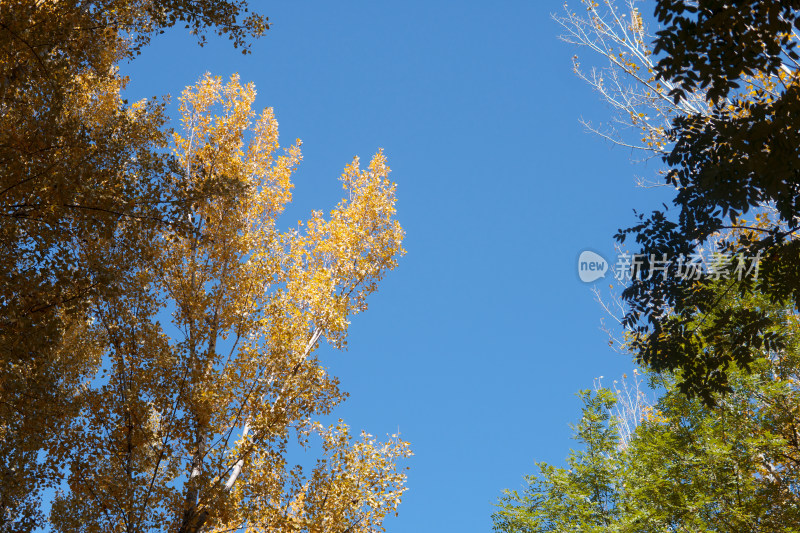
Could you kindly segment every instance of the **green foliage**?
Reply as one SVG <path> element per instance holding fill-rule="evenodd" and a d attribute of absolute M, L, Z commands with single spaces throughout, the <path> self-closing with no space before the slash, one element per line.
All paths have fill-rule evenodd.
<path fill-rule="evenodd" d="M 538 462 L 539 474 L 526 477 L 527 488 L 521 493 L 506 490 L 493 517 L 495 531 L 511 533 L 612 531 L 627 532 L 697 531 L 797 531 L 800 526 L 800 496 L 798 492 L 800 449 L 796 436 L 800 391 L 790 381 L 797 377 L 797 360 L 789 373 L 778 379 L 776 373 L 786 372 L 762 358 L 753 374 L 733 373 L 734 391 L 714 410 L 696 399 L 690 400 L 675 387 L 675 380 L 663 383 L 668 389 L 625 448 L 614 438 L 614 422 L 607 413 L 614 400 L 612 393 L 604 388 L 593 394 L 581 393 L 585 403 L 580 424 L 576 428 L 576 437 L 584 446 L 581 451 L 570 451 L 565 469 Z"/>
<path fill-rule="evenodd" d="M 715 313 L 738 308 L 764 308 L 782 328 L 785 348 L 777 352 L 764 350 L 746 371 L 732 363 L 728 369 L 729 393 L 717 397 L 713 408 L 700 398 L 686 397 L 681 374 L 650 374 L 651 385 L 664 392 L 654 405 L 644 407 L 645 417 L 628 440 L 616 439 L 615 394 L 605 389 L 580 393 L 584 403 L 581 421 L 575 428 L 575 437 L 582 445 L 582 450 L 569 452 L 564 469 L 538 462 L 539 474 L 526 477 L 525 492 L 505 491 L 493 516 L 496 532 L 590 531 L 645 532 L 685 531 L 776 532 L 800 531 L 800 320 L 797 315 L 755 295 L 743 299 L 727 294 Z M 721 351 L 725 343 L 718 337 L 715 350 Z"/>
<path fill-rule="evenodd" d="M 787 341 L 784 326 L 789 312 L 787 308 L 774 305 L 770 297 L 759 292 L 748 293 L 752 286 L 735 280 L 701 280 L 688 289 L 689 294 L 680 306 L 676 306 L 674 314 L 655 317 L 651 334 L 644 336 L 634 336 L 630 344 L 635 354 L 656 371 L 675 371 L 676 387 L 689 397 L 696 396 L 709 405 L 713 405 L 719 394 L 730 390 L 728 370 L 733 367 L 747 371 L 759 352 L 783 349 Z M 627 290 L 642 288 L 640 283 L 635 283 Z"/>
<path fill-rule="evenodd" d="M 662 0 L 657 3 L 656 16 L 667 27 L 658 33 L 654 51 L 663 53 L 656 66 L 656 74 L 671 84 L 676 102 L 684 98 L 703 98 L 711 111 L 677 115 L 666 135 L 673 148 L 663 158 L 670 168 L 665 181 L 676 190 L 673 202 L 678 214 L 659 209 L 648 216 L 639 215 L 639 223 L 616 234 L 621 242 L 632 236 L 644 256 L 689 257 L 716 238 L 716 249 L 735 256 L 762 257 L 759 276 L 734 285 L 743 293 L 760 292 L 773 302 L 787 302 L 800 309 L 800 245 L 796 240 L 800 200 L 800 94 L 796 48 L 799 2 L 707 1 Z M 739 309 L 714 321 L 697 322 L 720 295 L 714 275 L 691 279 L 680 276 L 679 265 L 673 263 L 664 275 L 643 270 L 622 295 L 631 308 L 623 323 L 635 333 L 634 349 L 640 361 L 658 371 L 680 369 L 684 378 L 683 391 L 709 400 L 715 392 L 727 390 L 727 366 L 733 362 L 744 368 L 757 357 L 760 349 L 781 347 L 770 318 L 761 308 Z M 725 351 L 725 357 L 714 356 L 714 339 L 726 338 L 738 349 Z"/>
<path fill-rule="evenodd" d="M 607 389 L 601 389 L 595 394 L 585 390 L 580 393 L 584 406 L 581 420 L 574 428 L 575 438 L 584 448 L 577 451 L 571 451 L 566 461 L 568 467 L 560 468 L 544 463 L 536 463 L 540 474 L 526 477 L 528 485 L 522 496 L 516 491 L 505 491 L 496 511 L 493 516 L 495 530 L 511 533 L 578 531 L 606 531 L 609 526 L 618 520 L 618 498 L 619 492 L 617 471 L 620 465 L 617 447 L 618 435 L 610 411 L 616 401 L 612 392 Z"/>
<path fill-rule="evenodd" d="M 797 385 L 799 362 L 796 355 L 776 364 L 762 358 L 754 364 L 754 373 L 732 372 L 733 391 L 714 409 L 695 399 L 689 399 L 675 387 L 675 380 L 661 381 L 667 391 L 636 431 L 627 448 L 613 438 L 615 421 L 607 415 L 614 400 L 612 393 L 604 388 L 593 394 L 581 393 L 584 400 L 582 420 L 576 428 L 576 437 L 585 447 L 580 451 L 570 451 L 565 469 L 538 462 L 539 475 L 527 476 L 525 492 L 505 491 L 493 516 L 495 530 L 508 533 L 612 531 L 627 532 L 696 531 L 797 531 L 800 526 L 800 462 L 800 448 L 796 434 L 800 418 L 800 392 Z"/>
<path fill-rule="evenodd" d="M 783 54 L 792 59 L 798 59 L 791 33 L 794 27 L 800 28 L 798 13 L 800 3 L 796 0 L 738 0 L 733 2 L 724 0 L 657 0 L 655 11 L 656 19 L 666 27 L 658 33 L 653 53 L 665 52 L 657 65 L 660 76 L 680 84 L 670 94 L 677 100 L 686 97 L 686 92 L 708 87 L 708 98 L 713 101 L 723 98 L 732 90 L 738 88 L 742 75 L 752 76 L 758 72 L 776 73 L 781 67 Z"/>
<path fill-rule="evenodd" d="M 789 396 L 798 401 L 798 391 L 769 377 L 771 363 L 761 359 L 753 375 L 735 374 L 734 389 L 716 409 L 711 409 L 696 400 L 691 400 L 671 386 L 655 408 L 650 419 L 640 427 L 626 454 L 626 502 L 630 512 L 625 523 L 627 530 L 654 531 L 684 529 L 690 531 L 796 531 L 799 521 L 796 509 L 798 493 L 789 485 L 796 485 L 798 473 L 793 463 L 798 456 L 797 444 L 787 440 L 797 420 L 794 416 L 789 427 L 776 422 L 776 417 L 783 417 L 780 400 Z"/>

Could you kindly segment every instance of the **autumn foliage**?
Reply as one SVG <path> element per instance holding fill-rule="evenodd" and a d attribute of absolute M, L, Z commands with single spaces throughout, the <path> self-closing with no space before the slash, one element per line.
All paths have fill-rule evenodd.
<path fill-rule="evenodd" d="M 241 46 L 267 29 L 265 17 L 244 14 L 246 1 L 171 2 L 11 2 L 0 5 L 0 71 L 3 75 L 0 121 L 0 364 L 0 530 L 26 531 L 45 526 L 58 531 L 375 531 L 400 502 L 406 476 L 395 461 L 410 455 L 408 444 L 395 435 L 383 442 L 364 432 L 355 436 L 343 421 L 330 423 L 332 410 L 347 396 L 316 355 L 320 342 L 343 348 L 351 316 L 366 308 L 366 298 L 402 253 L 403 231 L 395 218 L 394 189 L 384 155 L 379 151 L 364 169 L 355 158 L 341 175 L 345 199 L 326 215 L 318 210 L 298 226 L 278 220 L 291 197 L 293 172 L 301 160 L 300 142 L 282 150 L 278 142 L 278 124 L 271 109 L 254 112 L 255 87 L 206 75 L 180 97 L 180 127 L 170 131 L 163 106 L 153 101 L 128 103 L 120 96 L 126 82 L 116 68 L 162 29 L 183 21 L 198 34 L 211 26 Z M 54 493 L 48 527 L 41 496 Z"/>

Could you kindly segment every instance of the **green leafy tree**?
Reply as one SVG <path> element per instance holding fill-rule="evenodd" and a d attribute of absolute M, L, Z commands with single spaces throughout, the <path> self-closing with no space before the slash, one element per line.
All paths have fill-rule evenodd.
<path fill-rule="evenodd" d="M 663 532 L 667 531 L 786 532 L 800 530 L 800 326 L 796 313 L 770 304 L 767 297 L 752 294 L 744 300 L 730 293 L 721 298 L 716 313 L 743 306 L 764 307 L 787 333 L 787 348 L 776 352 L 763 350 L 747 372 L 732 366 L 729 370 L 731 392 L 718 398 L 714 408 L 699 398 L 688 398 L 679 387 L 680 375 L 651 374 L 651 384 L 663 391 L 657 402 L 643 409 L 645 415 L 628 439 L 591 438 L 595 435 L 615 435 L 622 422 L 614 407 L 619 395 L 602 387 L 594 393 L 581 392 L 584 404 L 581 422 L 576 427 L 576 437 L 583 445 L 583 450 L 570 452 L 564 468 L 538 463 L 539 474 L 527 477 L 525 492 L 506 491 L 493 517 L 497 532 L 577 531 Z"/>
<path fill-rule="evenodd" d="M 639 426 L 627 447 L 600 439 L 590 440 L 582 427 L 604 416 L 602 409 L 609 405 L 610 390 L 602 389 L 593 394 L 584 391 L 584 412 L 575 437 L 586 446 L 580 451 L 571 452 L 563 468 L 538 462 L 538 474 L 527 477 L 524 492 L 505 491 L 492 518 L 495 530 L 510 533 L 612 531 L 649 532 L 680 531 L 797 531 L 800 526 L 797 461 L 800 451 L 794 434 L 798 421 L 796 409 L 789 414 L 781 409 L 789 401 L 798 401 L 798 393 L 782 384 L 737 381 L 740 376 L 731 374 L 734 390 L 716 412 L 696 399 L 690 400 L 671 383 L 667 394 L 658 402 L 649 418 Z M 613 431 L 612 423 L 604 431 Z"/>
<path fill-rule="evenodd" d="M 758 278 L 730 281 L 730 288 L 746 293 L 757 290 L 775 302 L 785 302 L 800 309 L 800 245 L 796 237 L 800 212 L 800 82 L 797 50 L 800 2 L 787 2 L 658 0 L 654 15 L 665 28 L 657 33 L 653 51 L 659 59 L 654 66 L 657 80 L 671 87 L 667 95 L 683 108 L 664 132 L 669 150 L 662 158 L 669 168 L 664 181 L 675 189 L 672 209 L 656 210 L 649 215 L 639 214 L 639 223 L 616 234 L 621 243 L 632 237 L 643 256 L 690 257 L 713 241 L 713 250 L 735 257 L 761 258 Z M 745 369 L 764 348 L 778 349 L 783 341 L 762 308 L 741 308 L 731 312 L 723 321 L 697 321 L 715 305 L 716 276 L 681 277 L 681 265 L 673 261 L 667 272 L 649 272 L 649 264 L 622 294 L 630 309 L 623 323 L 636 334 L 632 346 L 639 359 L 657 371 L 680 369 L 683 391 L 711 401 L 714 392 L 728 389 L 727 367 L 733 364 Z M 740 349 L 715 351 L 709 340 L 723 337 Z M 682 104 L 699 98 L 705 102 L 705 110 L 692 110 Z"/>
<path fill-rule="evenodd" d="M 716 275 L 708 271 L 685 279 L 686 263 L 692 258 L 724 251 L 737 265 L 740 258 L 760 258 L 760 269 L 744 283 L 731 283 L 744 292 L 757 290 L 777 301 L 797 302 L 796 186 L 797 136 L 797 6 L 795 2 L 656 1 L 656 17 L 665 27 L 652 35 L 641 12 L 651 10 L 653 3 L 636 0 L 594 2 L 585 0 L 581 11 L 566 9 L 564 15 L 553 17 L 566 30 L 561 38 L 606 58 L 605 67 L 584 69 L 575 57 L 575 72 L 592 86 L 615 112 L 612 124 L 598 127 L 585 123 L 591 132 L 650 157 L 659 156 L 668 164 L 658 180 L 643 178 L 639 183 L 674 188 L 674 205 L 640 217 L 635 226 L 618 231 L 617 239 L 644 257 L 669 258 L 669 269 L 651 272 L 647 261 L 624 292 L 624 325 L 634 336 L 632 346 L 638 361 L 658 371 L 680 369 L 682 390 L 711 402 L 715 392 L 727 389 L 727 366 L 734 362 L 743 368 L 754 359 L 762 346 L 778 347 L 781 340 L 759 309 L 739 310 L 728 318 L 734 323 L 725 333 L 741 350 L 709 354 L 707 340 L 724 332 L 714 330 L 718 325 L 694 321 L 714 305 Z M 630 128 L 639 135 L 623 135 Z"/>
<path fill-rule="evenodd" d="M 574 428 L 574 437 L 584 449 L 570 452 L 566 460 L 567 466 L 562 468 L 543 463 L 537 463 L 539 474 L 525 477 L 527 486 L 522 494 L 515 491 L 506 491 L 501 499 L 493 518 L 495 530 L 512 533 L 557 532 L 573 531 L 590 532 L 607 531 L 618 519 L 619 477 L 616 473 L 619 467 L 618 434 L 610 411 L 616 401 L 611 390 L 601 389 L 595 395 L 587 390 L 580 393 L 584 406 L 581 420 Z"/>

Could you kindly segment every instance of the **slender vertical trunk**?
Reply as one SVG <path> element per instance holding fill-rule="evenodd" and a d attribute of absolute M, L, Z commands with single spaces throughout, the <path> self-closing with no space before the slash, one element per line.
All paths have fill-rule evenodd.
<path fill-rule="evenodd" d="M 133 487 L 133 432 L 134 430 L 130 411 L 126 406 L 126 411 L 125 415 L 127 428 L 126 445 L 127 449 L 126 468 L 127 481 L 129 485 L 129 489 Z M 134 515 L 133 506 L 124 514 L 127 514 L 126 520 L 126 533 L 134 533 L 134 526 L 133 521 Z"/>
<path fill-rule="evenodd" d="M 205 453 L 206 440 L 205 429 L 198 426 L 196 434 L 196 449 L 192 459 L 192 468 L 187 485 L 188 489 L 186 495 L 184 514 L 180 529 L 180 533 L 197 532 L 205 520 L 205 512 L 198 512 L 198 508 L 201 478 L 200 480 L 203 469 L 203 457 Z"/>
<path fill-rule="evenodd" d="M 209 412 L 210 407 L 203 402 L 193 401 L 195 424 L 195 451 L 192 458 L 192 468 L 188 482 L 183 519 L 179 531 L 181 533 L 196 533 L 200 531 L 208 518 L 208 510 L 199 508 L 203 480 L 202 476 L 204 459 L 206 452 L 209 424 Z M 217 316 L 214 312 L 209 333 L 209 341 L 206 356 L 206 364 L 203 369 L 194 376 L 197 381 L 193 383 L 193 387 L 202 387 L 213 367 L 213 362 L 215 358 L 216 342 L 218 333 Z"/>

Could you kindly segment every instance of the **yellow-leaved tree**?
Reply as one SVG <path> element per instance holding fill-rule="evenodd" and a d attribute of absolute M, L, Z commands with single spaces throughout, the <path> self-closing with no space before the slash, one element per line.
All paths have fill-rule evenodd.
<path fill-rule="evenodd" d="M 266 17 L 249 12 L 246 0 L 3 0 L 0 4 L 0 531 L 32 531 L 45 520 L 39 495 L 58 482 L 58 462 L 46 451 L 63 445 L 60 430 L 79 409 L 78 386 L 97 371 L 84 332 L 93 300 L 131 291 L 132 273 L 146 266 L 158 252 L 156 236 L 166 228 L 183 232 L 190 199 L 217 193 L 215 187 L 207 185 L 203 191 L 189 189 L 167 153 L 168 138 L 162 106 L 155 100 L 127 104 L 121 94 L 127 80 L 119 73 L 118 64 L 134 57 L 153 35 L 175 25 L 186 26 L 202 40 L 206 31 L 224 33 L 243 48 L 267 29 Z"/>
<path fill-rule="evenodd" d="M 192 231 L 184 235 L 166 232 L 158 238 L 158 267 L 136 270 L 133 290 L 94 301 L 94 321 L 84 327 L 78 347 L 87 359 L 95 358 L 99 374 L 81 387 L 81 412 L 64 431 L 66 445 L 54 452 L 68 468 L 66 488 L 54 500 L 50 521 L 58 531 L 219 531 L 266 531 L 363 532 L 379 529 L 386 514 L 395 510 L 404 490 L 405 475 L 395 461 L 411 454 L 407 444 L 394 435 L 384 443 L 365 433 L 355 439 L 342 421 L 327 427 L 320 422 L 345 396 L 315 353 L 322 338 L 338 348 L 344 344 L 351 315 L 365 309 L 365 299 L 402 252 L 403 231 L 394 217 L 394 184 L 387 179 L 389 169 L 380 151 L 363 170 L 356 158 L 340 176 L 347 196 L 327 217 L 316 211 L 303 226 L 282 232 L 276 220 L 291 197 L 291 175 L 301 158 L 299 144 L 279 150 L 277 123 L 270 108 L 257 117 L 252 110 L 255 87 L 206 75 L 180 98 L 184 131 L 174 137 L 174 151 L 190 187 L 201 187 L 205 180 L 225 181 L 224 192 L 196 201 L 191 214 Z M 310 472 L 290 462 L 286 453 L 292 449 L 322 450 Z M 171 326 L 159 322 L 171 315 Z"/>
<path fill-rule="evenodd" d="M 278 156 L 276 124 L 268 112 L 253 123 L 253 87 L 206 78 L 183 98 L 185 133 L 171 141 L 162 104 L 149 100 L 130 104 L 121 97 L 126 81 L 116 66 L 135 56 L 153 35 L 179 23 L 203 39 L 204 30 L 224 33 L 243 49 L 267 29 L 266 17 L 250 13 L 246 0 L 11 0 L 0 2 L 0 318 L 0 531 L 29 531 L 47 527 L 41 496 L 60 485 L 50 517 L 51 528 L 63 531 L 209 531 L 229 528 L 333 530 L 375 528 L 398 502 L 404 478 L 393 462 L 410 452 L 399 439 L 380 445 L 371 437 L 352 439 L 343 423 L 327 429 L 318 423 L 344 396 L 313 354 L 320 338 L 339 346 L 344 342 L 348 315 L 361 309 L 368 293 L 400 252 L 401 232 L 394 219 L 392 188 L 380 153 L 368 171 L 351 164 L 344 175 L 349 198 L 326 219 L 315 213 L 304 231 L 279 232 L 275 220 L 290 197 L 289 175 L 300 158 L 297 146 Z M 320 444 L 323 456 L 310 473 L 291 466 L 287 458 L 293 432 L 303 445 Z"/>

